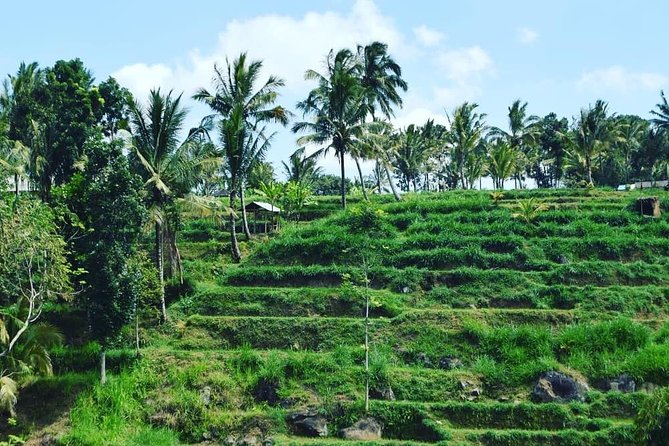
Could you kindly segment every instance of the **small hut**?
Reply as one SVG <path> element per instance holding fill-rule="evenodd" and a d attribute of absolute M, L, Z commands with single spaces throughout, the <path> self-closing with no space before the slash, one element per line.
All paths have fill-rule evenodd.
<path fill-rule="evenodd" d="M 267 233 L 275 231 L 278 227 L 278 216 L 281 212 L 281 209 L 269 203 L 257 201 L 249 203 L 244 207 L 247 213 L 253 213 L 253 218 L 251 232 L 256 233 Z"/>

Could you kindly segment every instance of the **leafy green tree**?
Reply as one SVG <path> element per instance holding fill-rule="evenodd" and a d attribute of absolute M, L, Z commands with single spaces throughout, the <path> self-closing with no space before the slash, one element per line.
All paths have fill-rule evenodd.
<path fill-rule="evenodd" d="M 0 296 L 0 406 L 12 414 L 21 381 L 33 374 L 51 374 L 52 370 L 48 349 L 60 342 L 61 337 L 55 329 L 39 320 L 46 302 L 66 298 L 71 290 L 69 281 L 71 271 L 66 259 L 65 242 L 58 232 L 52 211 L 42 203 L 31 199 L 22 199 L 13 205 L 0 198 Z"/>
<path fill-rule="evenodd" d="M 37 130 L 33 131 L 34 138 L 30 146 L 33 151 L 35 169 L 32 173 L 40 191 L 42 198 L 49 201 L 51 186 L 64 184 L 81 166 L 84 156 L 84 145 L 93 133 L 100 119 L 101 107 L 103 102 L 98 89 L 94 85 L 94 79 L 81 60 L 76 59 L 68 61 L 58 60 L 54 66 L 44 71 L 45 82 L 38 85 L 34 92 L 40 100 L 35 119 Z"/>
<path fill-rule="evenodd" d="M 562 179 L 564 174 L 566 151 L 566 145 L 562 135 L 567 134 L 569 127 L 567 119 L 563 118 L 559 119 L 555 113 L 550 113 L 540 120 L 538 124 L 540 130 L 538 135 L 537 144 L 538 155 L 530 170 L 530 176 L 536 181 L 537 187 L 543 188 L 550 187 L 557 187 Z"/>
<path fill-rule="evenodd" d="M 341 190 L 341 179 L 339 176 L 330 174 L 325 174 L 317 177 L 314 181 L 311 187 L 315 195 L 320 196 L 335 195 L 339 195 Z M 346 192 L 352 189 L 352 183 L 350 179 L 346 177 L 344 187 Z"/>
<path fill-rule="evenodd" d="M 449 120 L 450 126 L 448 144 L 451 168 L 457 177 L 460 186 L 464 189 L 471 189 L 477 174 L 483 172 L 483 164 L 480 160 L 484 155 L 481 149 L 484 134 L 487 129 L 485 122 L 485 114 L 477 112 L 478 104 L 466 102 L 456 108 Z"/>
<path fill-rule="evenodd" d="M 241 53 L 232 63 L 226 59 L 226 71 L 215 65 L 214 90 L 210 92 L 203 88 L 197 91 L 193 98 L 207 104 L 220 120 L 219 125 L 220 138 L 228 176 L 230 207 L 235 210 L 238 195 L 241 200 L 243 224 L 247 237 L 250 237 L 244 209 L 243 196 L 245 186 L 253 166 L 264 159 L 264 155 L 270 144 L 271 138 L 263 124 L 272 123 L 287 124 L 290 114 L 284 107 L 275 104 L 278 97 L 278 90 L 284 86 L 284 81 L 271 74 L 259 88 L 257 82 L 263 65 L 261 61 L 248 61 L 246 53 Z M 230 214 L 231 247 L 233 259 L 238 262 L 241 258 L 236 234 L 235 215 Z"/>
<path fill-rule="evenodd" d="M 359 65 L 357 57 L 349 49 L 343 49 L 335 53 L 331 50 L 327 57 L 325 75 L 309 69 L 304 76 L 308 80 L 315 80 L 318 86 L 311 90 L 307 98 L 297 104 L 297 108 L 302 111 L 304 117 L 310 116 L 312 120 L 295 123 L 292 129 L 295 133 L 306 132 L 308 133 L 297 140 L 299 144 L 313 143 L 323 147 L 320 153 L 324 154 L 333 149 L 340 162 L 340 189 L 342 208 L 346 209 L 345 157 L 350 154 L 352 143 L 361 136 L 363 129 L 363 122 L 368 113 L 367 99 L 359 79 Z"/>
<path fill-rule="evenodd" d="M 146 214 L 141 195 L 142 184 L 139 176 L 131 173 L 127 161 L 118 142 L 107 143 L 99 137 L 87 143 L 88 160 L 84 172 L 74 177 L 69 192 L 70 204 L 86 232 L 75 240 L 74 245 L 82 266 L 86 272 L 83 277 L 87 285 L 82 296 L 92 337 L 102 344 L 100 360 L 100 374 L 102 383 L 106 382 L 106 348 L 114 339 L 124 325 L 132 321 L 137 307 L 138 291 L 142 279 L 138 269 L 133 269 L 130 260 L 138 247 Z"/>
<path fill-rule="evenodd" d="M 133 100 L 131 93 L 125 88 L 120 86 L 114 77 L 109 77 L 107 80 L 99 84 L 98 89 L 101 100 L 101 104 L 99 113 L 100 117 L 100 124 L 105 136 L 114 139 L 119 130 L 128 128 L 130 116 L 130 109 L 129 105 Z"/>

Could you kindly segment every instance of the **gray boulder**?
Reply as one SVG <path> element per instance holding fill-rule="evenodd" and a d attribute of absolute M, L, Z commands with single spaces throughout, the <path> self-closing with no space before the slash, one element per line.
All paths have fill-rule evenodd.
<path fill-rule="evenodd" d="M 636 391 L 636 383 L 634 379 L 630 376 L 626 374 L 622 374 L 617 378 L 605 381 L 603 390 L 608 391 L 617 391 L 625 393 L 630 393 Z"/>
<path fill-rule="evenodd" d="M 562 373 L 554 371 L 550 371 L 542 374 L 534 387 L 531 396 L 532 400 L 536 402 L 569 402 L 574 401 L 585 402 L 585 393 L 590 390 L 587 384 L 574 378 Z"/>
<path fill-rule="evenodd" d="M 318 410 L 313 408 L 302 409 L 288 414 L 287 419 L 288 423 L 292 426 L 294 432 L 300 435 L 311 437 L 326 437 L 328 434 L 328 428 L 327 421 L 324 416 L 319 415 Z"/>
<path fill-rule="evenodd" d="M 455 357 L 447 356 L 440 359 L 438 364 L 439 368 L 447 370 L 451 370 L 463 367 L 463 364 L 461 360 Z"/>
<path fill-rule="evenodd" d="M 351 426 L 341 430 L 341 436 L 345 439 L 349 440 L 364 441 L 377 440 L 381 439 L 382 433 L 382 425 L 375 419 L 370 417 L 366 417 L 361 419 Z"/>
<path fill-rule="evenodd" d="M 391 401 L 395 401 L 396 398 L 393 390 L 389 385 L 381 387 L 370 389 L 370 398 L 380 400 Z"/>

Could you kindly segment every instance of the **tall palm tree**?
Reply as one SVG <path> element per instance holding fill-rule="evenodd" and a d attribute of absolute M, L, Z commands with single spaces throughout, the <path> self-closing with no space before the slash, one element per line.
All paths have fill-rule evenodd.
<path fill-rule="evenodd" d="M 586 180 L 590 184 L 594 184 L 593 177 L 593 171 L 599 161 L 613 143 L 621 140 L 620 127 L 611 116 L 607 116 L 608 110 L 608 104 L 601 100 L 597 100 L 594 106 L 581 110 L 579 118 L 573 131 L 563 136 L 568 148 L 569 162 L 572 167 L 582 169 Z"/>
<path fill-rule="evenodd" d="M 241 53 L 232 63 L 226 59 L 225 71 L 216 65 L 214 67 L 213 92 L 202 88 L 197 91 L 193 98 L 208 105 L 219 120 L 219 129 L 223 152 L 229 176 L 230 207 L 235 210 L 238 194 L 241 200 L 243 226 L 247 238 L 251 238 L 244 207 L 244 186 L 254 163 L 262 161 L 270 140 L 261 124 L 272 122 L 286 125 L 291 114 L 283 107 L 275 104 L 278 97 L 278 90 L 285 85 L 284 80 L 272 75 L 257 89 L 257 82 L 263 65 L 262 61 L 248 61 L 246 53 Z M 230 215 L 231 247 L 233 259 L 238 262 L 241 258 L 236 234 L 235 215 Z"/>
<path fill-rule="evenodd" d="M 181 104 L 182 94 L 174 97 L 171 91 L 164 96 L 158 89 L 150 91 L 147 108 L 134 99 L 129 102 L 132 134 L 132 147 L 143 168 L 142 172 L 148 193 L 147 197 L 150 213 L 150 218 L 155 230 L 155 260 L 161 287 L 161 317 L 164 322 L 167 316 L 166 311 L 164 289 L 164 249 L 166 236 L 170 239 L 172 251 L 179 261 L 174 236 L 174 228 L 170 228 L 166 215 L 166 207 L 177 199 L 187 196 L 204 172 L 216 167 L 221 159 L 209 151 L 193 150 L 190 143 L 199 131 L 191 131 L 190 135 L 184 142 L 180 141 L 180 135 L 187 112 Z"/>
<path fill-rule="evenodd" d="M 375 118 L 377 105 L 383 116 L 389 119 L 394 115 L 393 106 L 402 107 L 403 102 L 398 90 L 407 91 L 408 85 L 402 77 L 402 72 L 401 68 L 388 53 L 388 45 L 377 41 L 365 46 L 358 45 L 357 50 L 360 66 L 360 80 L 363 88 L 370 114 Z"/>
<path fill-rule="evenodd" d="M 466 102 L 456 108 L 452 117 L 448 116 L 450 127 L 448 145 L 450 156 L 451 168 L 457 177 L 462 189 L 468 189 L 474 187 L 471 180 L 475 173 L 482 171 L 482 164 L 476 159 L 482 156 L 480 148 L 487 127 L 484 120 L 486 115 L 476 111 L 478 104 Z"/>
<path fill-rule="evenodd" d="M 287 163 L 282 161 L 283 170 L 287 177 L 287 181 L 308 185 L 312 184 L 317 177 L 322 174 L 323 169 L 317 165 L 317 152 L 309 156 L 305 155 L 306 147 L 301 147 L 291 154 Z"/>
<path fill-rule="evenodd" d="M 507 131 L 495 127 L 490 130 L 492 135 L 506 139 L 511 149 L 517 153 L 517 162 L 515 163 L 514 178 L 517 187 L 523 185 L 523 174 L 531 163 L 533 157 L 532 152 L 540 133 L 540 128 L 538 124 L 540 120 L 537 116 L 527 114 L 528 102 L 522 103 L 520 99 L 514 101 L 508 109 L 508 118 L 509 130 Z"/>
<path fill-rule="evenodd" d="M 293 132 L 308 132 L 308 134 L 298 139 L 299 144 L 313 143 L 324 146 L 320 152 L 324 154 L 333 149 L 340 162 L 341 180 L 340 187 L 342 208 L 346 209 L 345 170 L 345 156 L 349 154 L 353 142 L 361 136 L 368 111 L 366 99 L 358 77 L 359 66 L 356 56 L 348 49 L 343 49 L 335 53 L 331 50 L 326 61 L 326 74 L 321 74 L 313 70 L 308 70 L 305 74 L 306 80 L 315 80 L 318 84 L 316 88 L 312 89 L 307 98 L 296 105 L 302 111 L 304 116 L 311 116 L 313 120 L 298 122 L 292 127 Z"/>
<path fill-rule="evenodd" d="M 665 96 L 664 91 L 661 91 L 661 102 L 656 105 L 657 110 L 652 110 L 650 113 L 657 117 L 650 120 L 657 128 L 665 130 L 669 129 L 669 104 Z"/>
<path fill-rule="evenodd" d="M 359 77 L 368 110 L 373 120 L 375 121 L 377 106 L 382 116 L 389 119 L 394 115 L 393 106 L 402 107 L 403 102 L 398 90 L 407 91 L 408 85 L 402 77 L 402 69 L 388 53 L 388 44 L 376 41 L 366 46 L 358 45 L 357 49 Z M 357 152 L 354 157 L 360 178 L 363 194 L 366 196 L 359 159 L 374 159 L 366 152 Z"/>
<path fill-rule="evenodd" d="M 619 131 L 619 138 L 614 155 L 615 162 L 623 173 L 625 183 L 629 183 L 630 175 L 632 168 L 632 157 L 642 146 L 648 134 L 648 121 L 639 118 L 631 117 L 623 117 L 618 121 Z"/>

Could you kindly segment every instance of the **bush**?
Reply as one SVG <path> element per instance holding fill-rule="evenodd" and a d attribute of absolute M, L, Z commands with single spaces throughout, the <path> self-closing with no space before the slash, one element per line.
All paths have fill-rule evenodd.
<path fill-rule="evenodd" d="M 647 401 L 642 406 L 635 420 L 635 430 L 637 441 L 641 444 L 652 446 L 665 446 L 669 445 L 669 388 L 664 388 L 655 391 Z"/>

